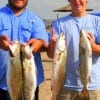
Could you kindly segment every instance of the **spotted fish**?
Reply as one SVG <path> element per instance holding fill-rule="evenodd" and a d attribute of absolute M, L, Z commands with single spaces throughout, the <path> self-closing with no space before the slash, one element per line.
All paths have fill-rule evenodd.
<path fill-rule="evenodd" d="M 80 32 L 80 36 L 79 51 L 80 62 L 79 69 L 79 74 L 81 82 L 83 86 L 83 91 L 82 89 L 83 94 L 88 96 L 88 86 L 91 80 L 91 76 L 92 62 L 92 52 L 91 45 L 88 38 L 88 33 L 86 31 L 82 30 Z"/>
<path fill-rule="evenodd" d="M 30 47 L 28 45 L 18 42 L 14 41 L 16 42 L 14 42 L 9 46 L 9 50 L 7 71 L 7 81 L 8 89 L 11 99 L 12 100 L 34 100 L 35 92 L 37 85 L 37 74 L 35 62 L 34 57 L 32 53 L 32 51 Z"/>
<path fill-rule="evenodd" d="M 23 83 L 22 80 L 22 67 L 20 57 L 20 44 L 16 41 L 12 43 L 9 47 L 8 61 L 7 68 L 7 83 L 9 92 L 11 99 L 12 100 L 17 100 L 21 97 L 22 83 Z"/>
<path fill-rule="evenodd" d="M 34 100 L 35 92 L 37 85 L 37 81 L 36 76 L 37 78 L 37 73 L 34 57 L 32 53 L 32 52 L 31 48 L 27 45 L 25 44 L 21 46 L 22 57 L 21 55 L 22 59 L 22 63 L 23 67 L 22 65 L 22 71 L 23 85 L 23 93 L 22 91 L 23 95 L 23 100 Z"/>
<path fill-rule="evenodd" d="M 66 34 L 62 33 L 58 36 L 56 43 L 54 55 L 54 59 L 52 69 L 52 73 L 53 71 L 52 76 L 52 100 L 57 100 L 58 97 L 63 87 L 65 78 L 66 71 L 66 67 L 67 55 L 66 40 L 65 35 Z"/>

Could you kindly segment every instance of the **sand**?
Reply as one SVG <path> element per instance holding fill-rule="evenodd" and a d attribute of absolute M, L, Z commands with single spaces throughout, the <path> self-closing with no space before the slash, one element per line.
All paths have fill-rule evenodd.
<path fill-rule="evenodd" d="M 51 100 L 51 82 L 52 68 L 52 59 L 48 58 L 45 52 L 41 53 L 42 56 L 42 60 L 44 72 L 45 80 L 40 86 L 39 96 L 39 100 Z"/>

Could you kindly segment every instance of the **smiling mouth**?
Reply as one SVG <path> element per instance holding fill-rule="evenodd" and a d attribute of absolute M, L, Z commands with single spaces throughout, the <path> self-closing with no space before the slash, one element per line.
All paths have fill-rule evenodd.
<path fill-rule="evenodd" d="M 74 5 L 74 7 L 80 8 L 80 5 Z"/>

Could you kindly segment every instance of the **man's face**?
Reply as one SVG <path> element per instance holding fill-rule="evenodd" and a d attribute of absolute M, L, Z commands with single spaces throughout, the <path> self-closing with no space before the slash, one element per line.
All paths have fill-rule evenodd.
<path fill-rule="evenodd" d="M 20 10 L 26 7 L 26 6 L 28 2 L 28 0 L 8 0 L 10 7 L 15 10 Z"/>

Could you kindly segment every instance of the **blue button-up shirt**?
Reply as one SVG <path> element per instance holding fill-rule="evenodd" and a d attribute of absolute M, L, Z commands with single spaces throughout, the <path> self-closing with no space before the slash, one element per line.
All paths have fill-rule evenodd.
<path fill-rule="evenodd" d="M 8 35 L 8 37 L 9 37 L 11 41 L 15 41 L 15 40 L 25 43 L 23 42 L 27 42 L 29 39 L 34 38 L 41 39 L 45 40 L 45 41 L 48 45 L 48 35 L 46 31 L 44 23 L 39 16 L 38 16 L 31 11 L 30 11 L 27 9 L 24 10 L 20 15 L 16 16 L 15 16 L 13 12 L 9 7 L 8 5 L 6 6 L 5 7 L 0 9 L 0 36 L 4 34 Z M 0 88 L 7 90 L 6 77 L 6 68 L 8 52 L 1 49 L 0 50 Z M 44 79 L 44 76 L 41 59 L 40 53 L 35 53 L 37 54 L 34 54 L 37 67 L 37 82 L 38 86 Z"/>

